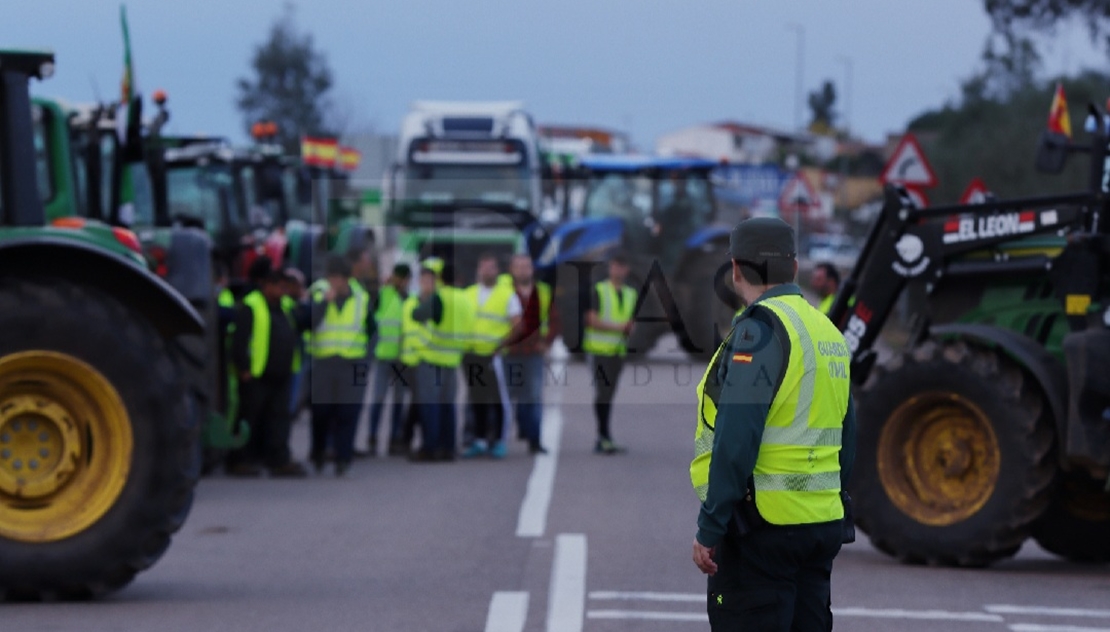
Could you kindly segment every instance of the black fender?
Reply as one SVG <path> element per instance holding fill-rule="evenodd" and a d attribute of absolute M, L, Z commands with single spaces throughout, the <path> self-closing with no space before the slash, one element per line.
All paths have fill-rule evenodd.
<path fill-rule="evenodd" d="M 1053 415 L 1053 424 L 1057 433 L 1058 446 L 1064 445 L 1068 414 L 1067 404 L 1068 390 L 1067 372 L 1063 363 L 1045 350 L 1043 346 L 1029 337 L 1010 330 L 983 324 L 957 324 L 930 327 L 930 333 L 933 337 L 966 339 L 991 348 L 997 348 L 1025 369 L 1038 383 Z"/>
<path fill-rule="evenodd" d="M 56 276 L 94 288 L 115 298 L 125 305 L 139 312 L 166 338 L 188 334 L 203 334 L 205 329 L 204 321 L 190 303 L 158 276 L 138 264 L 91 244 L 59 237 L 35 236 L 0 241 L 0 274 Z"/>

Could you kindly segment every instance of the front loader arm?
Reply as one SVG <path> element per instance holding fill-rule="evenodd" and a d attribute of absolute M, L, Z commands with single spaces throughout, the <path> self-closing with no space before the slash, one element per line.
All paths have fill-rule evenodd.
<path fill-rule="evenodd" d="M 927 288 L 945 275 L 956 257 L 1030 236 L 1057 232 L 1064 229 L 1090 229 L 1092 214 L 1088 210 L 1100 208 L 1097 197 L 1087 193 L 1020 200 L 990 202 L 983 204 L 915 209 L 903 189 L 888 185 L 884 191 L 883 209 L 871 229 L 856 265 L 839 292 L 828 317 L 842 330 L 852 356 L 851 376 L 858 385 L 865 381 L 876 358 L 873 346 L 902 291 L 910 283 L 925 283 Z M 992 265 L 1005 266 L 1006 262 L 996 261 Z"/>

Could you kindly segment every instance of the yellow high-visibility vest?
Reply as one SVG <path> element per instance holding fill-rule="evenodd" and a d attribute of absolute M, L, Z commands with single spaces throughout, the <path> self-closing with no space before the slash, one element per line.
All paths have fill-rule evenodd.
<path fill-rule="evenodd" d="M 380 290 L 379 301 L 375 314 L 375 319 L 377 326 L 377 342 L 375 348 L 375 357 L 380 360 L 396 360 L 401 353 L 403 300 L 400 294 L 393 286 L 387 285 Z"/>
<path fill-rule="evenodd" d="M 598 317 L 603 321 L 622 326 L 627 324 L 633 317 L 637 299 L 637 291 L 625 285 L 619 289 L 621 299 L 618 305 L 617 290 L 610 281 L 606 280 L 596 284 L 595 289 L 599 298 Z M 624 334 L 620 332 L 602 330 L 586 326 L 583 347 L 587 353 L 604 356 L 623 356 L 626 351 L 626 342 Z"/>
<path fill-rule="evenodd" d="M 415 366 L 420 363 L 427 343 L 427 329 L 424 324 L 413 319 L 413 312 L 420 302 L 417 296 L 409 296 L 402 304 L 401 326 L 402 334 L 400 357 L 401 362 L 407 366 Z"/>
<path fill-rule="evenodd" d="M 468 345 L 473 319 L 473 308 L 465 291 L 451 287 L 441 287 L 437 291 L 443 303 L 443 315 L 439 323 L 430 322 L 425 325 L 427 333 L 427 342 L 422 349 L 421 360 L 432 365 L 447 367 L 457 367 L 461 364 L 462 356 Z"/>
<path fill-rule="evenodd" d="M 471 328 L 469 350 L 475 354 L 487 356 L 493 355 L 499 343 L 505 339 L 512 331 L 511 319 L 507 316 L 508 307 L 515 294 L 511 281 L 507 284 L 500 282 L 491 288 L 485 302 L 481 304 L 478 303 L 481 290 L 480 284 L 475 284 L 466 289 L 467 300 L 474 308 L 474 320 Z"/>
<path fill-rule="evenodd" d="M 352 360 L 365 358 L 367 353 L 368 338 L 365 326 L 369 311 L 370 296 L 360 287 L 351 281 L 351 294 L 344 303 L 342 309 L 337 308 L 333 301 L 326 304 L 324 318 L 316 328 L 310 332 L 307 348 L 309 354 L 316 358 L 339 357 Z M 323 292 L 317 291 L 316 296 L 317 301 L 323 300 Z"/>
<path fill-rule="evenodd" d="M 269 352 L 271 322 L 269 308 L 265 298 L 260 291 L 256 290 L 246 295 L 243 300 L 243 304 L 252 310 L 252 326 L 250 350 L 250 371 L 252 376 L 256 378 L 261 376 L 265 369 Z M 292 310 L 295 302 L 283 300 L 281 304 L 282 309 L 291 326 L 296 330 L 296 324 L 293 317 Z M 294 349 L 291 371 L 295 373 L 300 370 L 301 360 L 299 349 Z"/>
<path fill-rule="evenodd" d="M 850 395 L 850 354 L 840 331 L 822 314 L 797 294 L 764 299 L 757 303 L 773 312 L 782 323 L 789 337 L 790 352 L 784 377 L 769 410 L 753 474 L 756 507 L 764 519 L 776 525 L 808 524 L 833 521 L 843 518 L 843 506 L 840 496 L 839 454 L 842 443 L 842 426 Z M 698 405 L 695 438 L 695 456 L 690 468 L 691 481 L 699 498 L 704 501 L 707 495 L 719 388 L 709 388 L 708 383 L 721 363 L 730 359 L 721 355 L 729 349 L 730 341 L 726 340 L 718 349 L 697 389 Z"/>

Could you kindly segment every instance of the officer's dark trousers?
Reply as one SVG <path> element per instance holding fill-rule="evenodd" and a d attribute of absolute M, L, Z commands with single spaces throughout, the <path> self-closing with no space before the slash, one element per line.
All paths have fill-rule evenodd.
<path fill-rule="evenodd" d="M 364 394 L 367 387 L 368 366 L 365 362 L 332 357 L 313 360 L 310 373 L 310 399 L 312 414 L 312 425 L 310 454 L 313 461 L 321 462 L 329 444 L 334 448 L 336 463 L 348 464 L 353 456 L 353 446 Z"/>
<path fill-rule="evenodd" d="M 764 632 L 825 632 L 832 629 L 830 582 L 833 560 L 841 548 L 842 528 L 840 521 L 790 527 L 768 526 L 738 537 L 732 531 L 718 547 L 715 558 L 719 571 L 708 579 L 708 612 L 713 632 L 753 631 Z"/>
<path fill-rule="evenodd" d="M 597 433 L 599 438 L 610 439 L 610 423 L 611 411 L 624 361 L 624 357 L 616 356 L 593 355 L 592 360 L 592 366 L 593 372 L 592 381 L 595 387 L 595 396 L 594 405 L 597 424 Z"/>
<path fill-rule="evenodd" d="M 246 420 L 250 428 L 250 437 L 247 445 L 229 454 L 228 461 L 229 465 L 241 463 L 264 463 L 266 467 L 274 468 L 286 465 L 290 460 L 289 438 L 290 430 L 289 404 L 291 388 L 291 375 L 276 377 L 265 376 L 249 380 L 239 380 L 240 418 Z"/>

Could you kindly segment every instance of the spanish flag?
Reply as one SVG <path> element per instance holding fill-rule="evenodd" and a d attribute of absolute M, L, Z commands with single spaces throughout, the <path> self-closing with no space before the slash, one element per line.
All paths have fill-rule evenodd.
<path fill-rule="evenodd" d="M 1058 83 L 1051 107 L 1049 117 L 1048 125 L 1049 131 L 1058 134 L 1062 134 L 1070 139 L 1072 135 L 1070 119 L 1066 98 L 1062 85 Z"/>
<path fill-rule="evenodd" d="M 753 357 L 751 354 L 739 353 L 734 353 L 732 356 L 732 363 L 745 363 L 749 364 L 753 361 Z"/>
<path fill-rule="evenodd" d="M 303 137 L 301 145 L 302 161 L 307 165 L 328 168 L 334 167 L 337 161 L 338 155 L 338 142 L 334 139 Z"/>
<path fill-rule="evenodd" d="M 339 146 L 339 163 L 342 168 L 348 171 L 353 171 L 357 169 L 360 163 L 361 157 L 361 153 L 356 149 L 344 146 Z"/>

